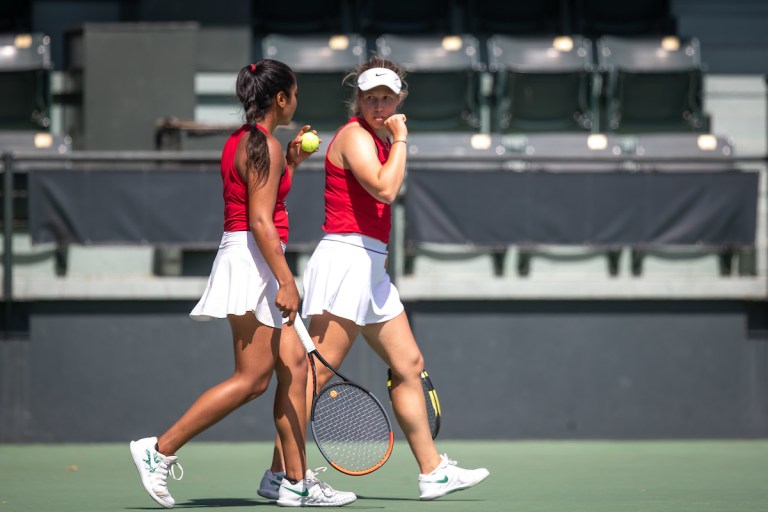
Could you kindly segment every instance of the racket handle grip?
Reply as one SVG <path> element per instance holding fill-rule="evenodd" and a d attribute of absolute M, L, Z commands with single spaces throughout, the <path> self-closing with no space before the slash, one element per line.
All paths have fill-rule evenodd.
<path fill-rule="evenodd" d="M 297 315 L 293 324 L 296 331 L 301 342 L 305 348 L 308 354 L 316 349 L 316 348 L 302 320 L 299 315 Z"/>

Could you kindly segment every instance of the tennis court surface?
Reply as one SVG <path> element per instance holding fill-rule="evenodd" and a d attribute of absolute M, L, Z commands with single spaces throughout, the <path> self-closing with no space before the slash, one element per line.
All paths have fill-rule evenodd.
<path fill-rule="evenodd" d="M 628 442 L 592 441 L 437 441 L 438 448 L 465 467 L 487 466 L 492 475 L 479 487 L 449 495 L 434 502 L 419 502 L 416 478 L 417 468 L 405 442 L 397 441 L 392 457 L 378 472 L 362 477 L 348 477 L 330 468 L 319 476 L 338 489 L 355 491 L 360 499 L 344 509 L 353 510 L 427 511 L 616 512 L 630 511 L 641 512 L 765 512 L 768 508 L 768 440 L 742 441 L 650 441 Z M 31 445 L 0 445 L 0 512 L 64 512 L 162 510 L 145 494 L 128 452 L 128 440 L 123 444 Z M 183 480 L 171 482 L 170 488 L 179 509 L 217 508 L 230 512 L 277 509 L 276 505 L 256 495 L 257 484 L 271 458 L 271 443 L 216 443 L 193 441 L 179 453 L 185 473 Z M 326 465 L 312 443 L 308 446 L 309 468 Z"/>

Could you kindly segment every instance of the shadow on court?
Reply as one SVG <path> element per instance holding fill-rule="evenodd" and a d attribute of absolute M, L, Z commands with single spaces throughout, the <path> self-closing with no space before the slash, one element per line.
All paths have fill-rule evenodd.
<path fill-rule="evenodd" d="M 245 498 L 208 498 L 204 499 L 192 499 L 176 504 L 174 509 L 210 508 L 222 508 L 243 507 L 266 506 L 275 506 L 275 502 Z M 149 505 L 145 507 L 126 507 L 125 510 L 160 510 L 160 507 Z"/>
<path fill-rule="evenodd" d="M 362 477 L 351 477 L 329 470 L 319 476 L 335 489 L 354 491 L 360 498 L 343 509 L 348 511 L 370 509 L 398 512 L 467 512 L 475 509 L 484 512 L 720 512 L 765 512 L 768 508 L 768 440 L 579 441 L 455 441 L 438 439 L 436 446 L 465 467 L 487 466 L 491 476 L 477 487 L 454 493 L 432 502 L 418 500 L 418 468 L 406 444 L 397 442 L 391 459 L 380 470 Z M 112 512 L 164 510 L 146 494 L 130 457 L 127 442 L 116 444 L 0 444 L 0 512 Z M 272 456 L 272 443 L 217 443 L 194 441 L 178 452 L 185 471 L 183 480 L 170 482 L 169 488 L 181 509 L 221 508 L 231 512 L 276 509 L 276 503 L 257 496 L 258 483 Z M 315 469 L 325 463 L 312 443 L 308 447 L 308 466 Z"/>
<path fill-rule="evenodd" d="M 181 503 L 177 503 L 174 508 L 212 508 L 235 507 L 268 506 L 275 506 L 274 502 L 272 502 L 247 498 L 204 498 L 200 499 L 191 499 Z"/>
<path fill-rule="evenodd" d="M 485 500 L 469 497 L 463 500 L 460 494 L 453 493 L 436 500 L 427 500 L 423 501 L 418 499 L 418 497 L 410 498 L 402 497 L 380 496 L 365 496 L 358 494 L 358 501 L 365 500 L 388 501 L 415 502 L 422 503 L 432 501 L 438 501 L 442 503 L 452 501 L 473 502 L 481 502 Z"/>

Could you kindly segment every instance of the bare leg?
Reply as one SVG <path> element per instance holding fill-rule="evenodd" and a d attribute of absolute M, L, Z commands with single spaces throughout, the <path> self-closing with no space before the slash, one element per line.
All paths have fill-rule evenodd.
<path fill-rule="evenodd" d="M 281 455 L 285 457 L 285 468 L 287 477 L 293 480 L 298 480 L 304 477 L 306 466 L 305 446 L 306 416 L 307 357 L 304 349 L 293 327 L 283 326 L 281 336 L 278 358 L 275 365 L 278 381 L 275 399 L 274 413 L 278 436 L 280 442 L 276 444 L 275 451 L 280 447 Z"/>
<path fill-rule="evenodd" d="M 351 348 L 361 328 L 352 321 L 335 316 L 325 311 L 322 315 L 313 316 L 310 323 L 309 332 L 318 350 L 329 364 L 339 369 Z M 320 389 L 333 377 L 333 373 L 322 365 L 317 364 L 317 389 Z M 313 379 L 310 374 L 309 380 Z M 310 400 L 311 398 L 311 387 L 310 389 Z"/>
<path fill-rule="evenodd" d="M 273 459 L 271 464 L 270 469 L 273 473 L 284 471 L 283 455 L 281 442 L 280 437 L 278 432 L 275 438 L 275 443 L 273 449 Z"/>
<path fill-rule="evenodd" d="M 158 438 L 159 452 L 167 456 L 173 455 L 192 438 L 219 421 L 240 406 L 262 394 L 267 388 L 272 374 L 279 341 L 279 331 L 260 323 L 251 312 L 242 316 L 228 316 L 232 330 L 235 361 L 235 371 L 231 377 L 204 392 L 171 428 Z"/>
<path fill-rule="evenodd" d="M 421 473 L 428 474 L 440 464 L 441 459 L 434 444 L 428 422 L 420 375 L 424 365 L 423 358 L 414 338 L 405 312 L 386 322 L 366 326 L 361 329 L 370 346 L 393 369 L 392 404 L 399 424 L 417 461 Z M 350 350 L 360 329 L 353 321 L 334 316 L 326 312 L 322 315 L 312 316 L 309 331 L 318 350 L 331 365 L 338 368 Z M 334 375 L 321 365 L 317 365 L 318 390 Z M 307 384 L 308 415 L 311 407 L 312 393 L 312 378 L 310 373 Z M 273 460 L 272 471 L 282 469 L 281 461 Z M 275 454 L 280 449 L 276 445 Z"/>
<path fill-rule="evenodd" d="M 351 348 L 357 336 L 359 328 L 354 322 L 336 317 L 326 312 L 322 315 L 313 316 L 308 329 L 315 345 L 326 360 L 333 366 L 338 368 Z M 313 396 L 313 380 L 311 367 L 307 363 L 306 396 L 306 410 L 304 428 L 304 433 L 309 420 Z M 284 455 L 279 436 L 277 435 L 273 452 L 273 459 L 270 469 L 274 472 L 282 471 L 285 467 L 284 462 Z M 316 365 L 318 391 L 334 375 L 321 364 Z M 302 348 L 302 352 L 306 361 L 306 351 Z M 299 345 L 301 341 L 295 340 Z"/>
<path fill-rule="evenodd" d="M 418 463 L 421 473 L 428 474 L 440 464 L 441 460 L 433 441 L 427 418 L 425 401 L 420 378 L 420 374 L 424 367 L 423 357 L 413 336 L 406 314 L 404 312 L 396 317 L 385 322 L 365 326 L 362 330 L 364 336 L 371 347 L 388 365 L 392 370 L 392 405 L 399 424 Z"/>

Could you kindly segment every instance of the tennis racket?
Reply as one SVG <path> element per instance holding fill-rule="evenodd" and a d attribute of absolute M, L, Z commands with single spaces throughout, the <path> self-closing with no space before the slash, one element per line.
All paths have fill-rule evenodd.
<path fill-rule="evenodd" d="M 423 388 L 426 403 L 427 415 L 432 436 L 434 440 L 439 432 L 441 421 L 441 409 L 437 393 L 426 370 L 421 373 L 422 390 Z M 391 369 L 388 369 L 387 376 L 387 388 L 391 398 L 392 374 Z"/>
<path fill-rule="evenodd" d="M 383 465 L 389 457 L 393 449 L 394 437 L 390 421 L 380 402 L 368 391 L 343 376 L 324 359 L 317 350 L 301 319 L 297 315 L 294 325 L 299 338 L 307 351 L 311 366 L 313 382 L 313 399 L 310 420 L 311 430 L 318 449 L 331 466 L 343 473 L 354 476 L 369 474 Z M 329 382 L 318 394 L 315 358 L 342 381 Z"/>

